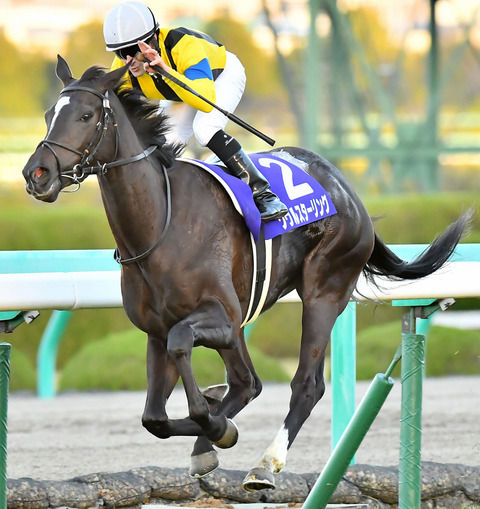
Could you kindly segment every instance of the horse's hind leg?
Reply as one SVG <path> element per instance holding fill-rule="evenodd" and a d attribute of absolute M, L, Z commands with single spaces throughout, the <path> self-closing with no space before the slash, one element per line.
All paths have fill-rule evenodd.
<path fill-rule="evenodd" d="M 359 242 L 347 249 L 341 244 L 346 238 L 351 240 L 351 236 L 344 235 L 332 241 L 332 248 L 327 251 L 318 247 L 316 252 L 311 253 L 304 263 L 302 286 L 299 290 L 303 303 L 302 332 L 299 365 L 291 384 L 292 391 L 289 411 L 281 428 L 255 468 L 248 473 L 244 481 L 244 487 L 249 490 L 255 490 L 274 487 L 273 473 L 278 472 L 284 467 L 288 451 L 301 427 L 310 414 L 315 405 L 324 394 L 325 387 L 323 375 L 323 366 L 326 350 L 335 320 L 345 307 L 352 293 L 360 272 L 367 260 L 371 250 L 371 245 L 366 234 L 367 241 Z"/>
<path fill-rule="evenodd" d="M 291 384 L 291 391 L 290 408 L 282 426 L 269 446 L 255 467 L 250 470 L 243 481 L 244 488 L 250 491 L 254 491 L 262 489 L 272 489 L 276 486 L 273 474 L 282 470 L 285 465 L 288 451 L 296 435 L 316 404 L 324 394 L 325 386 L 323 376 L 323 371 L 325 352 L 333 325 L 337 316 L 337 306 L 318 302 L 313 305 L 304 305 L 302 321 L 302 338 L 299 365 Z"/>

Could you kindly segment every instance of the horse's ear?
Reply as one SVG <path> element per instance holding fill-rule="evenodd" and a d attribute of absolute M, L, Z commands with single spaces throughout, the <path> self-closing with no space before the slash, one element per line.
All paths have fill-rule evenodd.
<path fill-rule="evenodd" d="M 114 89 L 119 83 L 122 78 L 123 78 L 129 67 L 129 64 L 128 64 L 107 73 L 101 78 L 100 85 L 103 92 Z"/>
<path fill-rule="evenodd" d="M 64 86 L 67 86 L 70 82 L 74 80 L 73 76 L 69 67 L 66 61 L 59 55 L 57 55 L 57 59 L 56 74 L 59 79 L 63 82 Z"/>

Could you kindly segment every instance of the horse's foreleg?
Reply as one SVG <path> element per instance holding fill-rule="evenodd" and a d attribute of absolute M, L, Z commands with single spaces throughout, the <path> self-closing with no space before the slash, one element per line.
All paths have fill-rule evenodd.
<path fill-rule="evenodd" d="M 255 370 L 246 346 L 242 329 L 239 349 L 223 350 L 219 352 L 225 364 L 227 381 L 229 389 L 222 402 L 218 412 L 224 414 L 231 418 L 238 414 L 248 403 L 259 395 L 262 389 L 262 383 Z"/>
<path fill-rule="evenodd" d="M 146 402 L 144 412 L 142 418 L 142 423 L 145 428 L 154 435 L 162 439 L 177 435 L 184 436 L 197 436 L 202 435 L 203 431 L 199 424 L 189 418 L 179 419 L 169 419 L 166 412 L 166 403 L 179 377 L 175 363 L 168 354 L 164 341 L 149 334 L 147 348 L 147 373 L 148 385 Z"/>
<path fill-rule="evenodd" d="M 147 346 L 147 378 L 148 384 L 146 402 L 144 412 L 142 418 L 142 424 L 151 433 L 160 438 L 165 438 L 169 436 L 169 422 L 165 407 L 167 400 L 171 393 L 179 377 L 175 364 L 168 355 L 165 342 L 166 341 L 149 334 Z"/>
<path fill-rule="evenodd" d="M 195 442 L 191 455 L 191 465 L 189 471 L 190 476 L 197 478 L 203 477 L 216 469 L 219 465 L 217 454 L 210 440 L 204 436 L 198 436 Z M 228 387 L 226 384 L 209 387 L 201 393 L 207 400 L 211 414 L 217 414 Z"/>
<path fill-rule="evenodd" d="M 261 392 L 261 382 L 254 369 L 245 344 L 242 330 L 240 331 L 241 349 L 220 350 L 219 352 L 225 364 L 228 387 L 228 394 L 218 394 L 215 400 L 211 397 L 209 403 L 211 414 L 223 414 L 230 418 L 233 417 Z M 210 441 L 205 436 L 199 436 L 195 442 L 191 457 L 190 475 L 196 478 L 203 477 L 218 467 L 217 454 Z M 208 395 L 212 392 L 212 388 L 208 388 Z"/>
<path fill-rule="evenodd" d="M 199 345 L 213 347 L 220 345 L 224 348 L 232 347 L 233 343 L 232 332 L 232 324 L 222 304 L 215 298 L 204 302 L 193 312 L 174 326 L 168 333 L 167 342 L 167 350 L 170 357 L 174 362 L 178 372 L 183 382 L 187 398 L 190 418 L 199 425 L 202 431 L 197 435 L 204 435 L 219 447 L 232 447 L 238 439 L 238 432 L 235 425 L 223 415 L 215 416 L 211 414 L 207 401 L 200 391 L 193 374 L 191 363 L 192 348 Z"/>

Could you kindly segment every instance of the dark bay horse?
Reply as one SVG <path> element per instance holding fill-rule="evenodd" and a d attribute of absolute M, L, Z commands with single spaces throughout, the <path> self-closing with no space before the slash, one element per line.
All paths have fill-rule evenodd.
<path fill-rule="evenodd" d="M 59 56 L 56 71 L 64 86 L 57 103 L 46 113 L 47 133 L 23 169 L 27 191 L 37 199 L 53 203 L 63 188 L 96 173 L 103 201 L 122 264 L 122 293 L 125 310 L 131 321 L 148 335 L 147 358 L 148 389 L 142 422 L 146 429 L 159 438 L 181 435 L 198 436 L 192 455 L 191 476 L 203 476 L 219 465 L 215 447 L 232 447 L 239 434 L 231 419 L 261 392 L 261 386 L 245 344 L 242 322 L 249 302 L 253 267 L 249 232 L 224 191 L 212 177 L 192 164 L 176 159 L 180 148 L 165 144 L 166 120 L 153 105 L 135 91 L 120 91 L 119 84 L 126 67 L 109 73 L 93 66 L 79 79 L 74 79 L 66 62 Z M 415 262 L 407 263 L 395 256 L 377 235 L 365 207 L 339 171 L 333 165 L 316 154 L 300 148 L 287 147 L 280 150 L 303 163 L 306 172 L 318 180 L 334 202 L 337 214 L 301 227 L 272 240 L 272 274 L 263 310 L 267 310 L 281 297 L 296 289 L 303 303 L 301 346 L 298 368 L 292 380 L 290 407 L 277 436 L 243 482 L 246 489 L 274 488 L 274 473 L 284 468 L 287 453 L 301 427 L 324 392 L 324 358 L 333 325 L 349 301 L 361 271 L 368 277 L 380 275 L 396 279 L 416 279 L 434 272 L 446 262 L 460 239 L 469 220 L 468 212 L 447 228 Z M 225 362 L 228 391 L 199 391 L 191 366 L 192 348 L 198 346 L 214 348 Z M 169 419 L 165 404 L 180 376 L 188 400 L 188 418 Z"/>

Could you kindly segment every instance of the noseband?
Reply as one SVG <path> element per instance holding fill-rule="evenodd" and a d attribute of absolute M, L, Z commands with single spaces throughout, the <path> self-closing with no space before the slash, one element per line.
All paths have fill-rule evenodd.
<path fill-rule="evenodd" d="M 52 153 L 55 158 L 59 175 L 71 179 L 79 188 L 81 180 L 93 174 L 105 175 L 110 168 L 127 165 L 149 157 L 159 146 L 152 145 L 137 155 L 107 163 L 101 163 L 97 161 L 92 165 L 92 161 L 100 146 L 111 122 L 115 133 L 115 145 L 114 160 L 118 153 L 119 137 L 113 111 L 111 108 L 107 90 L 104 94 L 93 88 L 76 85 L 65 87 L 59 94 L 75 91 L 88 92 L 98 97 L 102 102 L 101 118 L 97 123 L 94 135 L 82 152 L 78 150 L 53 140 L 43 139 L 37 147 L 45 146 Z M 163 230 L 158 240 L 148 249 L 139 255 L 125 259 L 121 257 L 118 248 L 115 249 L 114 258 L 119 264 L 128 264 L 140 261 L 150 255 L 162 241 L 168 229 L 171 217 L 171 197 L 170 184 L 166 167 L 162 165 L 166 188 L 166 217 Z M 53 146 L 62 148 L 80 156 L 80 161 L 70 169 L 61 171 L 60 160 Z"/>

